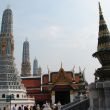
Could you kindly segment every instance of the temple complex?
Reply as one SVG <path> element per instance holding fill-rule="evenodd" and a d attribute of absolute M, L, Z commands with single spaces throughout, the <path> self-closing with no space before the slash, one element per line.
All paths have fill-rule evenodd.
<path fill-rule="evenodd" d="M 33 96 L 34 96 L 36 104 L 40 104 L 41 105 L 47 102 L 51 103 L 52 104 L 60 102 L 63 105 L 72 102 L 75 98 L 77 96 L 81 94 L 87 95 L 87 90 L 86 85 L 87 87 L 87 82 L 85 81 L 84 70 L 82 72 L 80 68 L 78 73 L 75 73 L 74 69 L 70 71 L 65 71 L 61 63 L 61 66 L 58 71 L 52 72 L 50 72 L 48 68 L 48 74 L 44 73 L 42 73 L 42 71 L 41 67 L 39 67 L 37 59 L 35 58 L 33 62 L 33 73 L 32 75 L 30 71 L 31 65 L 29 59 L 29 41 L 26 40 L 23 44 L 23 49 L 21 71 L 21 76 L 22 82 L 26 88 L 27 92 L 28 95 Z"/>
<path fill-rule="evenodd" d="M 87 87 L 86 89 L 87 84 L 84 77 L 84 71 L 81 71 L 77 73 L 75 73 L 72 71 L 65 71 L 62 66 L 61 66 L 59 70 L 55 72 L 48 72 L 48 74 L 44 74 L 40 77 L 41 76 L 22 77 L 22 81 L 26 88 L 28 94 L 35 97 L 36 104 L 37 103 L 41 104 L 48 102 L 53 104 L 56 103 L 60 102 L 63 105 L 72 102 L 75 98 L 77 96 L 81 94 L 87 95 Z"/>
<path fill-rule="evenodd" d="M 82 96 L 82 95 L 86 96 L 88 94 L 87 87 L 87 83 L 85 79 L 84 72 L 85 68 L 82 72 L 79 68 L 79 72 L 75 72 L 74 69 L 70 71 L 66 71 L 61 64 L 61 67 L 59 67 L 59 70 L 51 72 L 48 69 L 48 73 L 43 73 L 41 67 L 38 66 L 38 62 L 36 58 L 34 59 L 33 66 L 33 74 L 31 74 L 31 67 L 29 49 L 29 41 L 26 40 L 23 44 L 22 62 L 21 67 L 21 72 L 20 76 L 15 66 L 14 59 L 14 47 L 13 28 L 13 20 L 12 11 L 9 7 L 4 11 L 3 15 L 1 28 L 0 39 L 0 109 L 3 110 L 5 106 L 10 106 L 10 110 L 16 103 L 19 106 L 23 105 L 27 105 L 32 106 L 30 105 L 38 104 L 42 105 L 47 102 L 52 104 L 57 103 L 64 105 L 74 101 L 77 97 L 78 96 Z M 98 56 L 96 55 L 94 54 L 94 56 Z"/>

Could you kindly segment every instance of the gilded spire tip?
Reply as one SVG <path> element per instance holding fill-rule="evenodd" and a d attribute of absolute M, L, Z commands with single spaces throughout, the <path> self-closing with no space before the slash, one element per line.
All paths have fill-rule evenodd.
<path fill-rule="evenodd" d="M 102 14 L 102 9 L 101 8 L 100 1 L 99 3 L 99 13 Z"/>
<path fill-rule="evenodd" d="M 61 62 L 61 69 L 62 67 L 62 60 Z"/>
<path fill-rule="evenodd" d="M 10 9 L 10 5 L 8 3 L 7 8 L 8 9 Z"/>

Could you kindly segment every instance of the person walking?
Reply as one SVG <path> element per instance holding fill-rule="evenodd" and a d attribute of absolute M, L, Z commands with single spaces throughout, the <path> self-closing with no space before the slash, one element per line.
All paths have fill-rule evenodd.
<path fill-rule="evenodd" d="M 21 105 L 21 110 L 24 110 L 24 105 Z"/>
<path fill-rule="evenodd" d="M 44 106 L 43 110 L 52 110 L 47 102 Z"/>
<path fill-rule="evenodd" d="M 41 105 L 37 104 L 37 110 L 40 110 L 40 106 Z"/>
<path fill-rule="evenodd" d="M 17 104 L 15 104 L 12 109 L 13 110 L 17 110 Z"/>
<path fill-rule="evenodd" d="M 20 105 L 18 108 L 18 110 L 22 110 Z"/>

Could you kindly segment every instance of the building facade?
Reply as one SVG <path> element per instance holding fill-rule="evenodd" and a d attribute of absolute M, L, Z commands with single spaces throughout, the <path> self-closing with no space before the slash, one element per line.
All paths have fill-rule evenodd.
<path fill-rule="evenodd" d="M 77 96 L 81 94 L 81 93 L 86 95 L 87 93 L 86 85 L 86 81 L 84 80 L 84 76 L 83 72 L 80 71 L 79 73 L 74 73 L 71 71 L 65 71 L 62 67 L 56 72 L 49 72 L 48 74 L 44 74 L 40 77 L 41 76 L 26 77 L 22 77 L 22 82 L 25 86 L 28 94 L 34 96 L 36 101 L 36 103 L 42 104 L 47 102 L 52 103 L 57 103 L 59 102 L 64 105 L 65 104 L 72 102 L 75 98 Z"/>

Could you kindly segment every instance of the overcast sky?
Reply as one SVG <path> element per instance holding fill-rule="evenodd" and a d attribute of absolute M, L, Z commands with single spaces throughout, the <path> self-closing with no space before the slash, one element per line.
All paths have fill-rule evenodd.
<path fill-rule="evenodd" d="M 50 71 L 57 71 L 59 70 L 61 66 L 61 62 L 62 62 L 64 70 L 67 71 L 72 70 L 75 64 L 75 72 L 79 72 L 79 65 L 82 69 L 86 68 L 85 70 L 85 74 L 86 78 L 89 83 L 94 81 L 94 75 L 95 69 L 96 69 L 101 66 L 100 65 L 97 59 L 92 57 L 92 54 L 97 51 L 98 29 L 99 23 L 98 0 L 0 0 L 0 21 L 1 21 L 4 8 L 5 10 L 8 4 L 11 8 L 13 12 L 13 29 L 15 45 L 15 51 L 14 49 L 15 57 L 15 63 L 20 73 L 21 71 L 22 53 L 23 43 L 27 37 L 30 44 L 30 55 L 31 67 L 33 70 L 33 61 L 36 55 L 39 64 L 42 68 L 42 72 L 45 73 L 47 72 L 47 64 L 50 69 Z M 108 0 L 100 0 L 104 16 L 108 26 L 109 28 L 110 22 L 110 1 Z"/>

